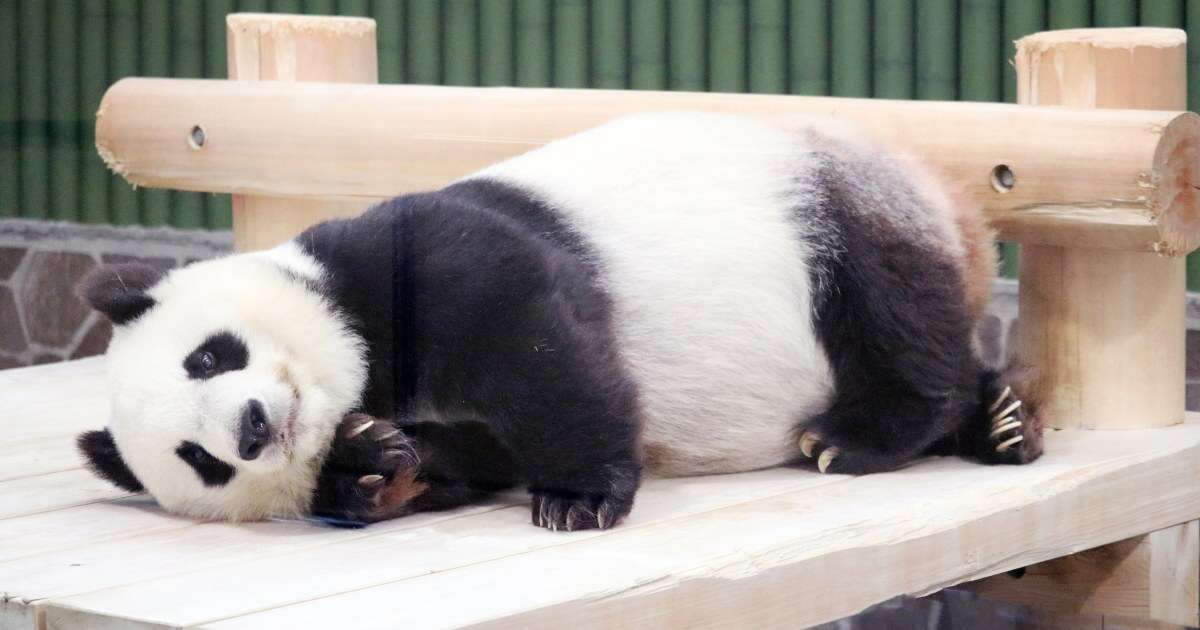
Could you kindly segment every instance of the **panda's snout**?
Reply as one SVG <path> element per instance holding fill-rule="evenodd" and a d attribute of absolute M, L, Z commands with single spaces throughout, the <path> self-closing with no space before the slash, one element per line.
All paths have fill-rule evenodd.
<path fill-rule="evenodd" d="M 263 405 L 257 400 L 251 399 L 242 411 L 239 429 L 240 433 L 238 447 L 240 457 L 244 460 L 255 460 L 270 442 L 271 438 L 271 431 Z"/>

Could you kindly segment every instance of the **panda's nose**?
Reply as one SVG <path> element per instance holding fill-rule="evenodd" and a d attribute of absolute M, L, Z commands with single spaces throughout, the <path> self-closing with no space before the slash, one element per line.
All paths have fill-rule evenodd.
<path fill-rule="evenodd" d="M 271 432 L 266 413 L 261 403 L 257 400 L 250 400 L 243 410 L 240 421 L 239 456 L 246 461 L 256 459 L 270 442 Z"/>

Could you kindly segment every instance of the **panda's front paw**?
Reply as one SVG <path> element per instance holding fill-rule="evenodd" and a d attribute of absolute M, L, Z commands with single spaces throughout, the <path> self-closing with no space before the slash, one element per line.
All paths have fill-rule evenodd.
<path fill-rule="evenodd" d="M 333 444 L 320 473 L 312 506 L 312 515 L 334 525 L 357 527 L 403 514 L 408 503 L 426 490 L 425 485 L 416 479 L 419 461 L 413 443 L 390 421 L 359 414 L 349 414 L 338 428 Z"/>

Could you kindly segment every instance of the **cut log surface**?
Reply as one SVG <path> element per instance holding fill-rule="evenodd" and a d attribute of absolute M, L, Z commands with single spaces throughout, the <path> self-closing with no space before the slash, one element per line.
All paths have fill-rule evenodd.
<path fill-rule="evenodd" d="M 123 79 L 109 89 L 97 115 L 97 149 L 112 169 L 138 186 L 318 199 L 371 200 L 436 188 L 483 167 L 630 112 L 690 109 L 760 115 L 786 124 L 790 117 L 823 113 L 860 123 L 894 145 L 916 153 L 945 175 L 957 192 L 984 208 L 1004 239 L 1024 242 L 1120 249 L 1182 255 L 1200 245 L 1200 202 L 1194 186 L 1200 179 L 1200 119 L 1192 113 L 1152 111 L 1087 111 L 982 103 L 920 102 L 769 95 L 593 90 L 490 88 L 144 79 Z M 994 168 L 1006 165 L 1014 178 L 1011 190 L 1001 191 L 991 182 Z M 204 129 L 205 145 L 196 149 L 186 141 L 196 126 Z"/>
<path fill-rule="evenodd" d="M 358 530 L 335 530 L 300 520 L 244 524 L 206 523 L 165 514 L 144 496 L 131 496 L 89 480 L 73 447 L 74 434 L 107 423 L 100 359 L 0 372 L 0 407 L 19 447 L 6 449 L 0 481 L 0 628 L 206 627 L 210 628 L 453 627 L 479 624 L 514 627 L 684 627 L 729 624 L 745 627 L 801 627 L 842 617 L 899 594 L 919 594 L 1200 518 L 1200 416 L 1171 428 L 1115 432 L 1061 431 L 1048 435 L 1046 457 L 1026 467 L 986 467 L 952 459 L 930 459 L 898 472 L 855 478 L 794 469 L 647 482 L 628 521 L 610 531 L 567 534 L 544 531 L 530 525 L 527 498 L 515 493 L 463 510 L 397 519 Z"/>

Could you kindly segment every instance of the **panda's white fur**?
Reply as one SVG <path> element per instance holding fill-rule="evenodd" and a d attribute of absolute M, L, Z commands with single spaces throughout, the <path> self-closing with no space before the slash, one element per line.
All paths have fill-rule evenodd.
<path fill-rule="evenodd" d="M 795 209 L 821 205 L 825 192 L 811 185 L 819 151 L 860 158 L 879 148 L 854 128 L 829 119 L 793 117 L 769 124 L 748 118 L 697 112 L 663 112 L 627 116 L 492 166 L 471 177 L 499 180 L 532 191 L 555 207 L 595 249 L 604 285 L 613 299 L 620 348 L 640 388 L 643 413 L 643 444 L 657 473 L 671 475 L 732 472 L 773 466 L 795 459 L 799 452 L 794 438 L 798 419 L 811 417 L 827 407 L 834 388 L 828 360 L 814 333 L 810 281 L 823 231 L 835 229 L 815 216 L 800 222 Z M 937 213 L 904 216 L 904 229 L 939 237 L 955 260 L 964 258 L 946 195 L 927 178 L 920 182 Z"/>
<path fill-rule="evenodd" d="M 148 291 L 157 305 L 129 325 L 116 327 L 108 351 L 108 379 L 112 403 L 110 429 L 126 463 L 150 493 L 168 510 L 196 516 L 244 520 L 270 515 L 300 515 L 308 509 L 322 452 L 327 448 L 338 419 L 359 400 L 366 374 L 361 342 L 318 295 L 285 278 L 279 266 L 316 280 L 324 271 L 290 242 L 268 253 L 236 255 L 195 264 L 173 271 Z M 232 330 L 248 345 L 250 360 L 246 368 L 204 381 L 191 380 L 180 368 L 180 361 L 209 335 L 218 330 Z M 237 422 L 243 406 L 249 399 L 261 400 L 273 422 L 291 422 L 287 436 L 254 461 L 240 461 L 237 452 Z M 225 462 L 238 462 L 237 473 L 226 486 L 209 487 L 173 452 L 183 439 L 196 442 Z"/>
<path fill-rule="evenodd" d="M 847 209 L 871 224 L 874 202 L 887 207 L 899 159 L 925 209 L 898 209 L 880 229 L 919 235 L 932 252 L 948 258 L 970 278 L 970 249 L 987 246 L 964 241 L 961 215 L 935 181 L 914 164 L 892 156 L 849 127 L 826 120 L 793 118 L 781 126 L 733 116 L 696 113 L 660 113 L 628 116 L 498 164 L 461 181 L 509 184 L 542 200 L 587 247 L 598 282 L 611 301 L 613 328 L 621 361 L 637 388 L 643 462 L 653 472 L 670 475 L 742 471 L 772 466 L 798 458 L 797 426 L 828 408 L 835 393 L 833 368 L 814 327 L 814 295 L 839 290 L 821 261 L 836 256 L 835 226 L 825 214 L 803 212 L 828 203 L 816 172 L 832 158 L 885 163 L 883 180 L 857 182 L 866 205 Z M 334 273 L 294 241 L 265 252 L 235 255 L 174 270 L 150 290 L 155 306 L 129 324 L 117 327 L 109 351 L 113 438 L 132 472 L 167 509 L 203 517 L 240 519 L 302 514 L 309 506 L 325 451 L 341 418 L 361 402 L 369 375 L 363 341 L 320 292 L 311 290 Z M 205 381 L 189 380 L 179 361 L 216 330 L 232 330 L 249 347 L 249 366 Z M 248 398 L 261 400 L 274 424 L 296 418 L 283 443 L 253 461 L 239 461 L 236 435 L 239 410 Z M 182 440 L 196 441 L 222 460 L 236 463 L 237 474 L 223 487 L 205 487 L 173 451 Z"/>
<path fill-rule="evenodd" d="M 748 119 L 697 113 L 661 114 L 626 117 L 488 168 L 477 175 L 529 188 L 562 212 L 572 226 L 596 249 L 603 284 L 614 301 L 616 327 L 621 351 L 639 385 L 643 412 L 643 444 L 666 475 L 737 471 L 772 466 L 794 458 L 797 452 L 792 435 L 798 418 L 809 417 L 827 406 L 833 385 L 827 360 L 813 332 L 809 288 L 810 252 L 796 232 L 810 228 L 796 223 L 793 208 L 813 202 L 802 197 L 821 193 L 797 186 L 807 165 L 802 137 Z"/>

